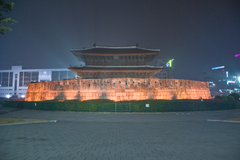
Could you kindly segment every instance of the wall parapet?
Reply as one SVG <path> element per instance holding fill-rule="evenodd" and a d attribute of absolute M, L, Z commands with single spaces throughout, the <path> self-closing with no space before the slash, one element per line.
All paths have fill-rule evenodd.
<path fill-rule="evenodd" d="M 191 80 L 173 79 L 146 78 L 107 78 L 105 79 L 72 79 L 68 80 L 56 81 L 34 83 L 30 83 L 28 87 L 27 94 L 25 100 L 28 101 L 39 101 L 59 99 L 60 100 L 70 100 L 77 99 L 81 100 L 100 99 L 108 99 L 116 101 L 140 100 L 153 99 L 202 99 L 211 99 L 209 84 L 206 82 L 195 81 Z"/>

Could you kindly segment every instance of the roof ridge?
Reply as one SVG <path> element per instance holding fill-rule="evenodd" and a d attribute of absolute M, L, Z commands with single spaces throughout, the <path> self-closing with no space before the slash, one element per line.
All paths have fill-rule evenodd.
<path fill-rule="evenodd" d="M 139 49 L 149 51 L 153 51 L 160 52 L 160 49 L 154 49 L 144 48 L 136 46 L 99 46 L 101 45 L 97 46 L 97 45 L 92 47 L 86 48 L 85 47 L 82 49 L 74 48 L 70 50 L 73 51 L 82 51 L 96 48 L 103 49 Z"/>

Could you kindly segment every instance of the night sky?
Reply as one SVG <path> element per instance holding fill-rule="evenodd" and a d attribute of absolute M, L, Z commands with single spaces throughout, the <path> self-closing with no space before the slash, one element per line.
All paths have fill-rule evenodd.
<path fill-rule="evenodd" d="M 139 47 L 157 48 L 161 48 L 161 54 L 151 63 L 155 65 L 158 58 L 174 58 L 174 70 L 175 78 L 188 79 L 196 80 L 199 72 L 206 72 L 210 71 L 212 67 L 223 65 L 232 65 L 235 59 L 234 55 L 240 52 L 240 1 L 224 0 L 163 0 L 101 0 L 5 0 L 5 2 L 14 2 L 13 12 L 3 15 L 18 21 L 18 23 L 10 26 L 14 31 L 0 35 L 0 69 L 9 69 L 13 65 L 21 65 L 25 68 L 66 68 L 70 65 L 79 65 L 80 63 L 77 59 L 70 51 L 73 48 L 92 47 L 95 42 L 98 45 L 115 46 L 134 45 L 138 43 Z"/>

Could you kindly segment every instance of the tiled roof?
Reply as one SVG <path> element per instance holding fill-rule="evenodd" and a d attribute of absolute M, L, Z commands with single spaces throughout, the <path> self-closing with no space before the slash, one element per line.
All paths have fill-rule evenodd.
<path fill-rule="evenodd" d="M 91 48 L 75 49 L 70 50 L 73 52 L 88 53 L 99 53 L 99 54 L 103 53 L 107 54 L 106 53 L 112 54 L 113 53 L 117 54 L 120 53 L 118 54 L 125 53 L 147 53 L 156 52 L 160 52 L 160 49 L 155 49 L 141 48 L 137 46 L 129 46 L 115 47 L 99 46 L 95 46 Z"/>
<path fill-rule="evenodd" d="M 161 66 L 146 66 L 148 65 L 140 66 L 91 66 L 86 65 L 84 66 L 69 66 L 70 71 L 71 69 L 82 70 L 116 70 L 114 71 L 119 70 L 154 70 L 163 69 L 163 67 Z"/>

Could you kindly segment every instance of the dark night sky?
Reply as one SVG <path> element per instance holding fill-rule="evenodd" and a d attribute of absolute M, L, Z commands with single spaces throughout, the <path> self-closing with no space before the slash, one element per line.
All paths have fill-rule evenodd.
<path fill-rule="evenodd" d="M 0 69 L 7 69 L 14 65 L 18 65 L 20 60 L 24 68 L 65 68 L 69 65 L 76 65 L 80 64 L 76 57 L 70 52 L 71 48 L 92 47 L 95 42 L 98 45 L 116 46 L 131 45 L 138 43 L 140 47 L 161 48 L 161 54 L 156 58 L 175 58 L 174 67 L 175 78 L 192 79 L 197 79 L 197 74 L 200 72 L 210 71 L 212 67 L 222 65 L 232 65 L 235 59 L 233 54 L 240 53 L 240 4 L 238 0 L 181 0 L 163 0 L 107 0 L 33 0 L 5 0 L 5 2 L 16 2 L 12 12 L 4 15 L 18 21 L 18 23 L 11 26 L 13 31 L 0 36 Z"/>

